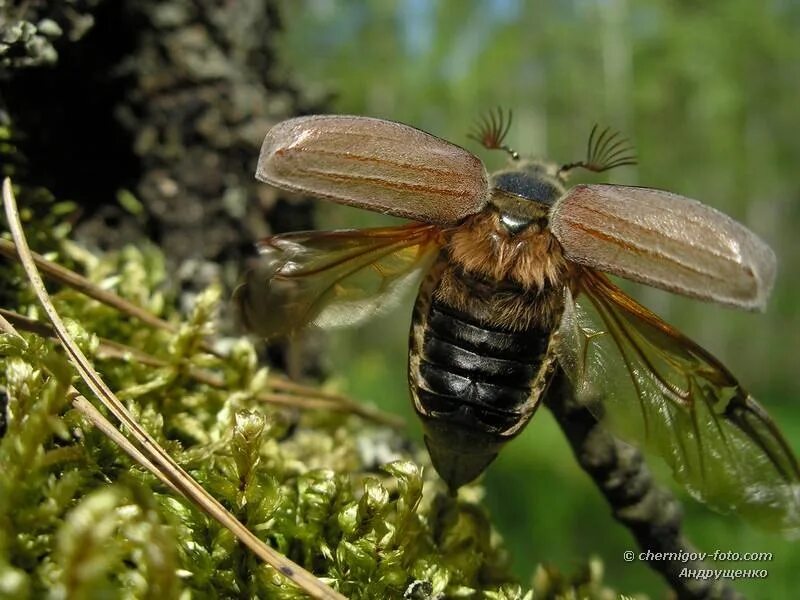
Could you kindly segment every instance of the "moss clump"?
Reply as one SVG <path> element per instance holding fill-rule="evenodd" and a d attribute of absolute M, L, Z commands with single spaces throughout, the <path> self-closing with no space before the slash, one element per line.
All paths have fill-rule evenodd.
<path fill-rule="evenodd" d="M 214 287 L 196 297 L 188 317 L 182 316 L 163 289 L 165 270 L 161 252 L 145 245 L 98 258 L 64 241 L 60 249 L 99 286 L 110 289 L 175 325 L 174 331 L 153 329 L 67 287 L 54 294 L 54 302 L 81 348 L 94 359 L 97 370 L 135 416 L 188 472 L 261 538 L 350 598 L 533 598 L 511 577 L 503 549 L 482 506 L 465 498 L 478 498 L 479 487 L 467 488 L 459 500 L 444 494 L 422 454 L 410 454 L 399 434 L 342 412 L 299 412 L 264 404 L 262 391 L 269 385 L 269 372 L 257 364 L 255 347 L 246 339 L 219 340 L 228 348 L 224 354 L 209 352 L 206 342 L 214 333 L 214 317 L 220 306 L 220 292 Z M 143 598 L 202 597 L 302 598 L 305 594 L 239 544 L 231 533 L 129 460 L 124 453 L 73 409 L 68 391 L 71 383 L 91 397 L 74 379 L 72 368 L 55 344 L 29 333 L 23 339 L 0 334 L 0 388 L 4 393 L 5 430 L 0 441 L 0 597 L 130 597 Z M 596 575 L 580 578 L 580 597 L 609 598 Z M 567 581 L 552 586 L 552 578 L 539 581 L 544 597 L 567 597 L 576 592 Z M 108 352 L 109 340 L 146 353 L 158 362 Z M 20 293 L 15 311 L 41 320 L 39 308 Z M 215 386 L 195 376 L 198 369 L 217 378 Z"/>

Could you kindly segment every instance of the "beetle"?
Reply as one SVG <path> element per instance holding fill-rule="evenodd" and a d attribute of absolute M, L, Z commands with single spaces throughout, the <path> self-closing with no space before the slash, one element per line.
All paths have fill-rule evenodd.
<path fill-rule="evenodd" d="M 787 531 L 796 530 L 800 519 L 800 472 L 797 459 L 772 419 L 716 358 L 623 292 L 606 273 L 687 296 L 747 310 L 763 310 L 775 279 L 776 255 L 757 235 L 724 214 L 697 201 L 663 190 L 620 185 L 582 184 L 567 188 L 569 173 L 579 168 L 597 172 L 636 162 L 626 141 L 608 129 L 591 131 L 585 160 L 567 164 L 524 160 L 504 143 L 512 117 L 499 109 L 485 117 L 473 136 L 487 149 L 501 149 L 511 156 L 509 167 L 489 175 L 481 160 L 465 149 L 405 124 L 367 117 L 326 115 L 298 117 L 276 124 L 264 138 L 256 178 L 276 187 L 411 220 L 410 224 L 372 229 L 298 232 L 272 236 L 259 243 L 260 262 L 234 294 L 245 325 L 263 336 L 284 335 L 310 324 L 326 327 L 355 324 L 394 305 L 406 289 L 419 287 L 411 323 L 408 368 L 409 388 L 433 465 L 452 491 L 477 477 L 533 417 L 558 369 L 564 370 L 578 399 L 613 433 L 664 458 L 678 481 L 694 496 L 720 510 L 738 512 L 756 522 Z"/>

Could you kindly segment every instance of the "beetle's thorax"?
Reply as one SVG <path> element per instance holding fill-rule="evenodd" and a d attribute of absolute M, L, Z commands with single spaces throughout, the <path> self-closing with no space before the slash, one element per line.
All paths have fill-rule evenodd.
<path fill-rule="evenodd" d="M 512 330 L 524 330 L 534 323 L 555 323 L 560 316 L 563 287 L 569 278 L 570 266 L 564 257 L 560 245 L 546 227 L 546 220 L 532 223 L 517 233 L 510 232 L 503 222 L 503 214 L 497 210 L 487 210 L 470 218 L 467 222 L 451 233 L 443 252 L 446 264 L 436 294 L 439 299 L 461 310 L 477 315 L 483 315 L 486 321 Z"/>

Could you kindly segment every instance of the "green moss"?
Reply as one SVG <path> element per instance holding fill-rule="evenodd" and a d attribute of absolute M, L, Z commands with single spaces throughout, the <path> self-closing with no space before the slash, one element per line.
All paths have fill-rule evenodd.
<path fill-rule="evenodd" d="M 268 381 L 268 372 L 258 364 L 255 347 L 246 338 L 226 340 L 229 351 L 224 359 L 204 351 L 203 341 L 214 335 L 214 314 L 228 308 L 215 287 L 196 297 L 191 314 L 183 317 L 163 290 L 165 274 L 163 255 L 146 245 L 98 258 L 62 240 L 55 245 L 92 280 L 177 325 L 175 333 L 150 328 L 68 288 L 54 293 L 54 302 L 81 348 L 94 358 L 97 370 L 140 422 L 196 479 L 262 539 L 351 598 L 533 598 L 532 592 L 513 582 L 503 546 L 481 504 L 479 486 L 466 487 L 457 499 L 445 494 L 422 452 L 415 451 L 396 433 L 340 412 L 293 412 L 265 404 L 259 397 Z M 142 598 L 205 597 L 301 598 L 305 595 L 240 545 L 232 534 L 139 467 L 73 409 L 67 391 L 71 382 L 83 391 L 65 357 L 53 343 L 27 333 L 24 339 L 0 335 L 0 389 L 7 391 L 6 430 L 0 441 L 0 597 L 129 597 Z M 613 598 L 601 583 L 601 569 L 588 569 L 572 579 L 543 568 L 537 578 L 538 598 Z M 104 357 L 102 337 L 148 352 L 161 361 L 160 366 Z M 15 311 L 42 319 L 40 311 L 27 294 L 19 294 Z M 201 368 L 222 378 L 223 387 L 201 383 L 190 371 Z"/>

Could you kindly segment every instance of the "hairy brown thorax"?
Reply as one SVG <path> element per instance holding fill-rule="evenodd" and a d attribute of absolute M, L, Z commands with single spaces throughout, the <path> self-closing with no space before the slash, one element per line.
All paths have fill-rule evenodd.
<path fill-rule="evenodd" d="M 452 231 L 439 259 L 443 262 L 440 282 L 434 293 L 437 299 L 460 311 L 476 315 L 488 324 L 515 331 L 526 330 L 534 323 L 553 328 L 557 326 L 563 307 L 563 290 L 570 277 L 571 267 L 563 256 L 560 245 L 548 230 L 544 221 L 539 225 L 532 225 L 518 234 L 511 234 L 501 225 L 499 212 L 491 211 L 473 216 L 463 225 Z"/>

